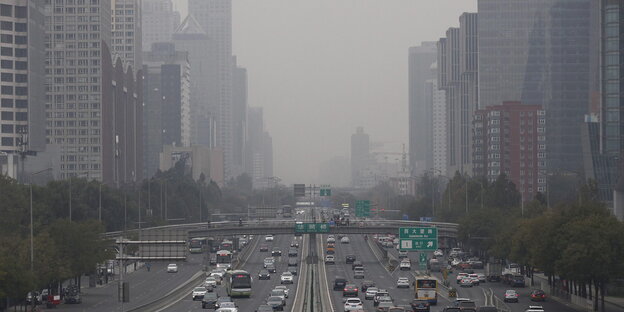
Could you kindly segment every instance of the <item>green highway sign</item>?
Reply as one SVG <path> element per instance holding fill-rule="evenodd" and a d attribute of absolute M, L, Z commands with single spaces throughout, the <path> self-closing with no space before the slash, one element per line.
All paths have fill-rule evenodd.
<path fill-rule="evenodd" d="M 406 239 L 437 239 L 438 235 L 437 228 L 429 227 L 404 227 L 399 229 L 399 238 Z"/>
<path fill-rule="evenodd" d="M 438 233 L 437 228 L 427 227 L 413 227 L 409 228 L 399 228 L 399 246 L 401 250 L 408 250 L 433 251 L 438 249 Z M 426 262 L 426 254 L 425 256 L 425 264 Z"/>
<path fill-rule="evenodd" d="M 438 243 L 437 239 L 399 239 L 399 245 L 400 250 L 417 251 L 434 251 L 438 249 Z"/>
<path fill-rule="evenodd" d="M 331 196 L 331 186 L 329 185 L 320 185 L 319 194 L 322 197 L 327 197 Z"/>
<path fill-rule="evenodd" d="M 370 200 L 357 200 L 355 209 L 356 211 L 356 217 L 366 217 L 370 216 Z"/>
<path fill-rule="evenodd" d="M 330 226 L 326 223 L 302 223 L 298 224 L 295 224 L 295 233 L 325 233 L 329 232 L 330 228 Z"/>

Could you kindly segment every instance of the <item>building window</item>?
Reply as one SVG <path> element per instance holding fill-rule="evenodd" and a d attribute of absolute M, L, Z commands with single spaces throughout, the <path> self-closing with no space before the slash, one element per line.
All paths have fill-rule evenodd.
<path fill-rule="evenodd" d="M 0 89 L 1 90 L 0 93 L 4 95 L 13 95 L 13 87 L 11 86 L 2 86 Z"/>
<path fill-rule="evenodd" d="M 12 6 L 10 5 L 4 4 L 0 4 L 0 15 L 3 16 L 11 17 L 12 15 Z"/>
<path fill-rule="evenodd" d="M 14 129 L 13 125 L 5 124 L 4 123 L 1 127 L 1 132 L 4 133 L 10 133 L 10 134 L 14 133 Z"/>
<path fill-rule="evenodd" d="M 3 47 L 1 48 L 0 49 L 0 55 L 5 56 L 13 56 L 13 49 L 9 47 Z"/>
<path fill-rule="evenodd" d="M 13 75 L 12 73 L 8 73 L 2 72 L 4 73 L 0 73 L 0 80 L 4 82 L 13 82 Z"/>
<path fill-rule="evenodd" d="M 2 146 L 13 146 L 14 139 L 9 137 L 3 137 L 2 140 Z"/>
<path fill-rule="evenodd" d="M 27 116 L 27 112 L 17 112 L 15 116 L 16 117 L 16 121 L 26 121 L 28 120 Z"/>
<path fill-rule="evenodd" d="M 0 23 L 0 28 L 1 30 L 5 30 L 12 31 L 13 29 L 13 23 L 8 21 L 3 21 L 1 22 Z"/>
<path fill-rule="evenodd" d="M 5 34 L 1 34 L 0 37 L 0 42 L 5 43 L 13 43 L 13 36 L 11 35 Z"/>
<path fill-rule="evenodd" d="M 0 119 L 2 120 L 9 121 L 13 121 L 13 112 L 8 112 L 4 111 L 0 113 Z"/>
<path fill-rule="evenodd" d="M 27 7 L 25 6 L 15 6 L 15 16 L 18 18 L 27 18 Z"/>
<path fill-rule="evenodd" d="M 26 32 L 27 30 L 27 24 L 25 23 L 15 23 L 15 31 L 20 32 Z"/>
<path fill-rule="evenodd" d="M 15 101 L 15 104 L 16 108 L 27 108 L 28 106 L 28 101 L 26 100 L 19 100 L 19 99 Z"/>
<path fill-rule="evenodd" d="M 13 108 L 13 99 L 6 98 L 2 98 L 1 103 L 1 107 L 8 108 Z"/>

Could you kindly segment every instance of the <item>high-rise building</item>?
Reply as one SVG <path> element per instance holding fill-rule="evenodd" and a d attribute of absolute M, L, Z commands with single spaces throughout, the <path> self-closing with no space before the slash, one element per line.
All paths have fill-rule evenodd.
<path fill-rule="evenodd" d="M 501 105 L 493 105 L 474 112 L 473 121 L 474 127 L 473 144 L 475 168 L 475 175 L 485 176 L 489 182 L 493 182 L 503 173 L 514 183 L 521 194 L 524 201 L 531 201 L 538 192 L 545 193 L 547 179 L 546 164 L 546 137 L 547 133 L 546 112 L 538 105 L 530 105 L 517 102 L 505 102 Z"/>
<path fill-rule="evenodd" d="M 272 139 L 268 132 L 266 132 L 264 126 L 263 109 L 260 107 L 249 107 L 247 114 L 248 118 L 247 127 L 246 158 L 246 166 L 245 170 L 251 177 L 254 188 L 258 188 L 267 185 L 267 180 L 273 176 L 273 156 Z"/>
<path fill-rule="evenodd" d="M 104 92 L 103 88 L 111 82 L 106 80 L 103 69 L 105 60 L 110 64 L 111 24 L 111 0 L 104 0 L 95 2 L 90 1 L 80 6 L 47 2 L 46 17 L 46 86 L 47 132 L 48 142 L 61 145 L 61 178 L 80 176 L 101 180 L 103 176 L 103 139 L 102 135 L 103 121 L 103 106 L 107 103 L 103 100 Z"/>
<path fill-rule="evenodd" d="M 236 57 L 234 57 L 232 72 L 232 127 L 233 165 L 232 172 L 234 176 L 238 176 L 244 172 L 245 162 L 245 147 L 247 127 L 247 108 L 248 110 L 247 93 L 248 89 L 247 82 L 247 69 L 237 66 L 236 61 Z"/>
<path fill-rule="evenodd" d="M 124 66 L 119 58 L 113 64 L 109 48 L 111 44 L 111 0 L 102 0 L 98 1 L 86 1 L 78 6 L 64 2 L 46 2 L 46 33 L 45 40 L 46 66 L 46 104 L 47 125 L 46 132 L 48 143 L 60 145 L 60 178 L 76 176 L 101 180 L 107 183 L 118 185 L 139 180 L 142 176 L 142 144 L 139 144 L 142 130 L 142 72 L 138 71 L 135 79 L 134 70 L 131 66 Z"/>
<path fill-rule="evenodd" d="M 363 127 L 358 127 L 355 134 L 352 134 L 351 139 L 351 155 L 350 153 L 351 161 L 351 184 L 355 187 L 360 187 L 364 183 L 363 179 L 366 174 L 365 173 L 369 166 L 371 157 L 370 152 L 370 139 L 368 134 L 364 133 Z"/>
<path fill-rule="evenodd" d="M 225 161 L 225 174 L 226 178 L 232 177 L 233 152 L 232 131 L 232 72 L 231 68 L 232 56 L 232 9 L 231 0 L 189 0 L 188 5 L 188 10 L 198 21 L 209 38 L 215 42 L 218 68 L 217 74 L 218 80 L 218 101 L 219 111 L 216 117 L 217 125 L 217 146 L 223 149 Z"/>
<path fill-rule="evenodd" d="M 191 69 L 191 145 L 201 145 L 213 148 L 217 145 L 216 117 L 219 111 L 218 95 L 219 91 L 218 86 L 218 72 L 216 48 L 215 42 L 209 38 L 208 34 L 204 31 L 202 27 L 192 15 L 188 15 L 182 23 L 178 27 L 173 35 L 173 40 L 177 50 L 183 51 L 187 51 Z"/>
<path fill-rule="evenodd" d="M 438 88 L 438 82 L 436 78 L 433 78 L 426 81 L 424 85 L 424 92 L 427 105 L 431 106 L 432 113 L 431 118 L 431 128 L 432 153 L 433 163 L 432 167 L 437 174 L 443 175 L 447 175 L 447 128 L 445 91 Z M 431 64 L 431 70 L 437 75 L 437 63 Z"/>
<path fill-rule="evenodd" d="M 172 0 L 142 0 L 141 4 L 142 26 L 142 46 L 144 50 L 150 50 L 152 43 L 159 42 L 168 42 L 172 40 L 173 33 L 180 23 L 180 16 L 178 12 L 173 10 Z"/>
<path fill-rule="evenodd" d="M 623 95 L 624 81 L 621 77 L 621 72 L 624 63 L 621 59 L 621 55 L 624 45 L 620 40 L 624 32 L 624 2 L 615 0 L 603 0 L 594 2 L 593 12 L 597 12 L 598 17 L 594 17 L 591 21 L 598 21 L 597 34 L 592 33 L 592 38 L 599 38 L 600 42 L 591 46 L 599 47 L 598 56 L 599 62 L 591 68 L 599 68 L 598 80 L 600 85 L 600 105 L 592 105 L 590 115 L 586 116 L 583 137 L 583 149 L 585 157 L 585 177 L 594 179 L 597 183 L 598 194 L 601 200 L 610 204 L 614 213 L 620 220 L 624 219 L 624 181 L 622 176 L 623 162 L 622 153 L 624 149 L 624 130 L 622 117 L 624 112 L 624 99 Z"/>
<path fill-rule="evenodd" d="M 0 152 L 14 153 L 31 151 L 35 152 L 44 150 L 46 145 L 45 134 L 45 88 L 45 71 L 44 24 L 43 5 L 42 1 L 22 0 L 0 0 L 0 102 Z"/>
<path fill-rule="evenodd" d="M 460 115 L 461 85 L 460 81 L 461 75 L 459 70 L 460 66 L 460 43 L 459 28 L 449 28 L 446 33 L 446 37 L 439 40 L 437 45 L 438 51 L 437 59 L 438 69 L 438 88 L 445 91 L 447 126 L 447 173 L 452 175 L 457 171 L 464 173 L 468 170 L 462 164 L 460 146 Z"/>
<path fill-rule="evenodd" d="M 409 160 L 412 176 L 419 176 L 433 167 L 432 140 L 432 110 L 431 103 L 426 100 L 424 88 L 427 81 L 435 77 L 435 73 L 432 73 L 431 66 L 436 60 L 436 42 L 423 42 L 420 46 L 410 47 L 408 51 L 409 73 Z"/>
<path fill-rule="evenodd" d="M 590 103 L 591 68 L 592 34 L 592 6 L 595 0 L 478 0 L 479 19 L 478 52 L 479 99 L 481 108 L 493 105 L 499 105 L 504 101 L 518 101 L 528 104 L 541 106 L 547 113 L 548 171 L 565 170 L 582 171 L 581 125 Z"/>
<path fill-rule="evenodd" d="M 459 64 L 460 86 L 459 104 L 456 121 L 459 122 L 459 126 L 456 130 L 456 136 L 458 140 L 454 143 L 459 144 L 456 148 L 459 163 L 462 172 L 472 172 L 472 117 L 474 112 L 478 107 L 478 70 L 477 23 L 478 17 L 477 13 L 463 13 L 459 19 L 460 24 L 459 31 Z"/>
<path fill-rule="evenodd" d="M 144 52 L 143 81 L 144 86 L 143 91 L 145 100 L 144 113 L 144 150 L 146 151 L 144 161 L 145 175 L 149 177 L 155 173 L 159 165 L 158 155 L 165 145 L 184 147 L 190 146 L 191 123 L 190 104 L 190 65 L 188 59 L 188 51 L 176 51 L 174 43 L 154 43 L 150 52 Z"/>
<path fill-rule="evenodd" d="M 438 40 L 438 87 L 445 91 L 447 126 L 447 173 L 452 174 L 457 171 L 470 174 L 472 170 L 472 153 L 471 149 L 472 141 L 472 114 L 478 106 L 478 78 L 477 17 L 477 13 L 464 13 L 459 17 L 460 28 L 449 28 L 446 33 L 446 37 Z"/>
<path fill-rule="evenodd" d="M 111 0 L 112 28 L 112 36 L 111 40 L 113 57 L 120 57 L 125 66 L 130 66 L 135 70 L 140 70 L 142 65 L 142 39 L 141 6 L 138 0 Z"/>

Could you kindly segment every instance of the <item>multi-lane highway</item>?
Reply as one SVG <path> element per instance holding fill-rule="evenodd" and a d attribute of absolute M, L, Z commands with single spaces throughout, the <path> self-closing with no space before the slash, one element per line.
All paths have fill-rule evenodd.
<path fill-rule="evenodd" d="M 167 262 L 154 262 L 148 272 L 145 267 L 125 276 L 124 280 L 130 283 L 130 302 L 124 303 L 119 303 L 117 294 L 118 288 L 118 281 L 113 281 L 103 286 L 95 288 L 88 288 L 82 289 L 82 303 L 76 305 L 64 304 L 59 306 L 57 310 L 62 311 L 92 311 L 96 312 L 125 311 L 153 301 L 169 292 L 179 285 L 185 282 L 202 269 L 203 259 L 202 255 L 189 255 L 186 262 L 177 262 L 179 269 L 178 273 L 166 273 Z"/>

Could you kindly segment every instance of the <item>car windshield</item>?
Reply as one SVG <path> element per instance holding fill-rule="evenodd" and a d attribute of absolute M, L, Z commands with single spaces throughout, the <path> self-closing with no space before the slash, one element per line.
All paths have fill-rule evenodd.
<path fill-rule="evenodd" d="M 217 299 L 217 293 L 213 292 L 209 292 L 211 293 L 206 293 L 204 297 L 204 299 Z"/>
<path fill-rule="evenodd" d="M 206 291 L 206 288 L 204 287 L 197 287 L 193 290 L 197 292 Z"/>
<path fill-rule="evenodd" d="M 284 290 L 280 289 L 275 289 L 271 291 L 271 296 L 284 296 L 285 294 Z"/>
<path fill-rule="evenodd" d="M 282 302 L 282 298 L 277 296 L 271 296 L 273 297 L 269 297 L 267 301 L 268 302 L 274 303 L 277 302 L 281 303 Z"/>

